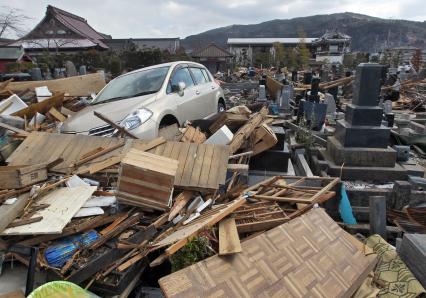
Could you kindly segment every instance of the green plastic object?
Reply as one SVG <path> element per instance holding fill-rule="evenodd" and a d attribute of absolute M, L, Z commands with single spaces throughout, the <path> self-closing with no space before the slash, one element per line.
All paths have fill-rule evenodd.
<path fill-rule="evenodd" d="M 27 298 L 54 298 L 52 297 L 59 298 L 98 298 L 100 297 L 90 292 L 85 290 L 79 286 L 73 283 L 65 281 L 53 281 L 42 285 L 33 291 Z"/>

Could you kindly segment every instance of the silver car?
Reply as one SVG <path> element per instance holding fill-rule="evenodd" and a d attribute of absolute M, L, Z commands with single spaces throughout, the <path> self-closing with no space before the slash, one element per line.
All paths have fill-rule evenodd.
<path fill-rule="evenodd" d="M 225 103 L 223 91 L 215 81 L 210 73 L 203 65 L 192 62 L 180 61 L 178 62 L 166 63 L 144 68 L 121 75 L 107 84 L 93 100 L 89 106 L 66 120 L 60 129 L 64 133 L 76 133 L 97 136 L 110 136 L 114 133 L 115 129 L 94 115 L 94 111 L 101 113 L 116 123 L 126 128 L 139 138 L 146 139 L 151 139 L 158 136 L 159 128 L 176 123 L 180 126 L 187 120 L 201 119 L 217 112 L 225 110 Z"/>

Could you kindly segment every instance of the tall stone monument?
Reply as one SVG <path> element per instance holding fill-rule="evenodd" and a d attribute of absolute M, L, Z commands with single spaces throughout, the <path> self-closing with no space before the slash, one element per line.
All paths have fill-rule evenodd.
<path fill-rule="evenodd" d="M 398 179 L 405 179 L 407 176 L 406 171 L 400 165 L 396 164 L 396 151 L 388 146 L 390 135 L 390 129 L 382 124 L 382 118 L 383 112 L 382 108 L 378 106 L 381 84 L 382 66 L 375 63 L 362 63 L 357 67 L 354 85 L 354 90 L 352 104 L 346 106 L 346 110 L 345 119 L 338 120 L 336 124 L 336 128 L 334 137 L 329 137 L 326 150 L 322 152 L 323 157 L 328 163 L 327 173 L 333 176 L 338 176 L 342 175 L 342 179 L 351 180 L 379 180 L 384 181 Z"/>

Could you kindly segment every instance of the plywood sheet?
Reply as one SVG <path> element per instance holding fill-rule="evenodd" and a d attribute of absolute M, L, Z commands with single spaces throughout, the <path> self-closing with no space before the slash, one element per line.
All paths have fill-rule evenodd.
<path fill-rule="evenodd" d="M 1 235 L 22 235 L 45 234 L 60 234 L 65 226 L 67 225 L 72 218 L 90 197 L 97 188 L 96 186 L 79 186 L 81 187 L 65 188 L 61 188 L 53 191 L 39 200 L 39 204 L 48 204 L 50 206 L 34 214 L 33 217 L 43 216 L 41 221 L 21 226 L 6 229 Z"/>
<path fill-rule="evenodd" d="M 372 269 L 376 262 L 375 256 L 371 255 L 367 256 L 349 239 L 350 235 L 343 230 L 321 209 L 313 209 L 304 215 L 242 243 L 242 252 L 229 257 L 214 256 L 160 279 L 159 284 L 166 297 L 350 297 Z"/>

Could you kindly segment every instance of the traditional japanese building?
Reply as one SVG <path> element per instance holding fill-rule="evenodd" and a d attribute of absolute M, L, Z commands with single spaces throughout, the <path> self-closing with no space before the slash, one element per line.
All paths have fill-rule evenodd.
<path fill-rule="evenodd" d="M 347 35 L 337 31 L 331 31 L 326 33 L 320 37 L 312 41 L 311 45 L 315 50 L 315 57 L 317 62 L 342 63 L 344 54 L 350 52 L 351 37 Z"/>
<path fill-rule="evenodd" d="M 111 38 L 111 36 L 98 32 L 88 24 L 87 20 L 81 17 L 58 8 L 48 5 L 45 16 L 36 27 L 23 37 L 9 45 L 12 46 L 22 46 L 27 54 L 36 55 L 43 53 L 43 51 L 64 52 L 74 52 L 92 49 L 105 50 L 109 47 L 101 40 Z"/>
<path fill-rule="evenodd" d="M 191 53 L 191 56 L 195 61 L 200 63 L 207 67 L 211 73 L 215 73 L 219 71 L 227 71 L 227 68 L 233 56 L 233 54 L 222 48 L 212 43 L 207 46 L 203 48 L 196 50 Z"/>

